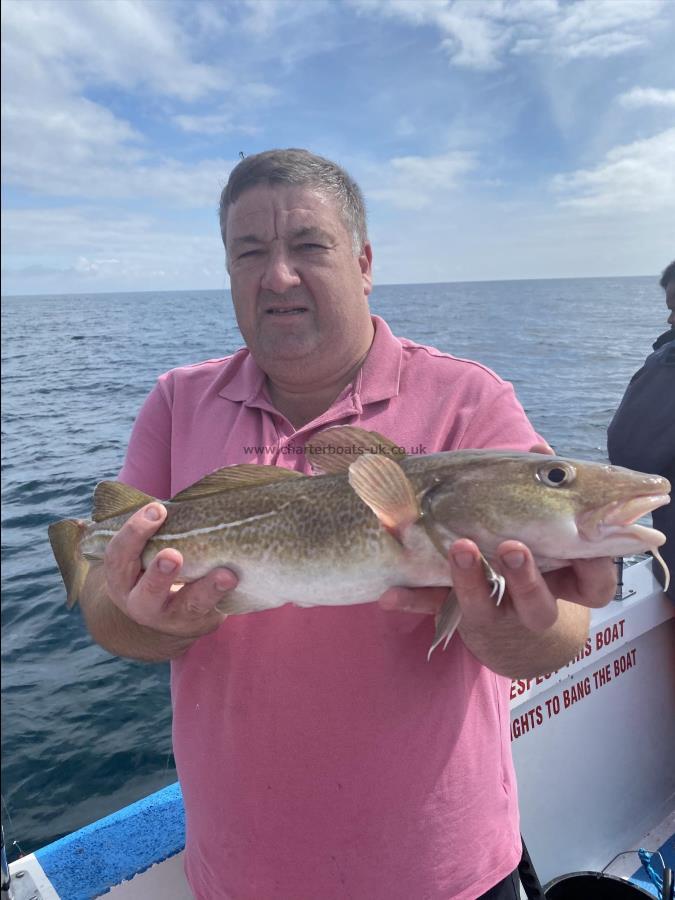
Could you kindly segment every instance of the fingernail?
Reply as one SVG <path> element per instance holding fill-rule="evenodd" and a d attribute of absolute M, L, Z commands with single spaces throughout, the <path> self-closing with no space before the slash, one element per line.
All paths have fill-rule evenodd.
<path fill-rule="evenodd" d="M 215 576 L 215 583 L 216 589 L 220 591 L 225 592 L 231 589 L 231 582 L 228 576 L 222 573 L 220 573 Z"/>
<path fill-rule="evenodd" d="M 175 562 L 167 558 L 163 558 L 158 561 L 158 568 L 161 573 L 165 574 L 169 574 L 174 571 L 177 567 Z"/>
<path fill-rule="evenodd" d="M 467 570 L 473 567 L 476 559 L 472 553 L 465 551 L 460 551 L 453 554 L 453 558 L 458 567 L 462 569 Z"/>
<path fill-rule="evenodd" d="M 145 517 L 147 520 L 155 522 L 159 520 L 161 516 L 161 513 L 159 509 L 156 505 L 150 505 L 145 511 Z"/>
<path fill-rule="evenodd" d="M 510 551 L 502 556 L 501 559 L 508 568 L 514 570 L 521 568 L 525 561 L 525 555 L 520 551 Z"/>

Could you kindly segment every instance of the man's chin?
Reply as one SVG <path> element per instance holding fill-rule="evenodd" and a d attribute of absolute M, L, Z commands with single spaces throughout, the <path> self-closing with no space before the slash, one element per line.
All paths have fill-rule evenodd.
<path fill-rule="evenodd" d="M 261 367 L 266 369 L 270 366 L 276 367 L 280 364 L 292 365 L 302 362 L 308 362 L 312 357 L 319 358 L 322 352 L 321 344 L 317 337 L 300 333 L 287 333 L 283 335 L 267 335 L 265 339 L 261 339 L 248 345 L 254 357 Z M 264 360 L 269 365 L 261 365 Z"/>

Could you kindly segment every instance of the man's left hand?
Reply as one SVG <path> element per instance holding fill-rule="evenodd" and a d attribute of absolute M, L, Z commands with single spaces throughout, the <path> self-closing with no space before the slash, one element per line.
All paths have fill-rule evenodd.
<path fill-rule="evenodd" d="M 501 605 L 497 606 L 480 560 L 480 551 L 473 541 L 461 538 L 451 546 L 449 556 L 454 590 L 462 612 L 464 624 L 472 628 L 488 629 L 508 618 L 517 618 L 527 630 L 538 632 L 547 630 L 555 624 L 558 614 L 557 597 L 588 607 L 602 607 L 611 601 L 616 589 L 616 568 L 610 558 L 571 560 L 568 567 L 543 574 L 539 570 L 529 549 L 522 543 L 511 540 L 503 542 L 497 550 L 506 583 L 506 592 Z M 447 588 L 392 588 L 379 599 L 385 609 L 424 613 L 437 613 L 447 596 Z"/>
<path fill-rule="evenodd" d="M 473 541 L 462 539 L 453 543 L 448 552 L 454 590 L 462 612 L 463 625 L 473 630 L 488 630 L 508 619 L 517 620 L 530 631 L 541 632 L 553 627 L 558 617 L 558 598 L 587 607 L 602 607 L 610 602 L 616 591 L 616 568 L 611 558 L 571 560 L 568 567 L 543 574 L 539 570 L 529 549 L 519 541 L 507 540 L 498 547 L 497 554 L 506 583 L 506 592 L 501 605 L 497 607 L 480 560 L 480 550 Z M 391 588 L 378 601 L 385 609 L 424 613 L 437 613 L 447 596 L 447 588 Z M 545 442 L 532 446 L 531 451 L 553 456 L 554 450 Z"/>

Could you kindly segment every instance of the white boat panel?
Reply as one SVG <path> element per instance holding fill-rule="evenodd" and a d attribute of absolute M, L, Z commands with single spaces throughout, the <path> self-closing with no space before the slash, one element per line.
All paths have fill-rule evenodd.
<path fill-rule="evenodd" d="M 181 852 L 137 875 L 132 879 L 112 888 L 105 896 L 111 900 L 141 900 L 141 898 L 160 898 L 168 900 L 194 900 L 186 879 L 183 868 L 184 852 Z"/>
<path fill-rule="evenodd" d="M 9 864 L 10 875 L 16 892 L 16 888 L 21 884 L 22 873 L 26 873 L 31 878 L 33 887 L 39 892 L 40 900 L 63 900 L 56 891 L 34 854 L 29 854 L 14 862 Z"/>
<path fill-rule="evenodd" d="M 675 767 L 672 763 L 675 745 L 675 607 L 658 589 L 646 560 L 626 571 L 626 582 L 640 584 L 642 589 L 629 599 L 594 612 L 591 637 L 610 627 L 609 641 L 599 646 L 593 641 L 591 653 L 561 677 L 543 680 L 512 705 L 512 746 L 518 778 L 522 831 L 532 858 L 543 883 L 563 873 L 602 870 L 617 853 L 638 847 L 645 834 L 675 809 Z M 624 638 L 613 626 L 625 618 Z M 633 871 L 640 865 L 635 856 Z M 645 595 L 645 578 L 650 588 Z"/>

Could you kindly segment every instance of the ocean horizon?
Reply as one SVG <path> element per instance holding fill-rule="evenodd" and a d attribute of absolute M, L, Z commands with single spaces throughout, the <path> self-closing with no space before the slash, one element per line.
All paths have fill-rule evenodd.
<path fill-rule="evenodd" d="M 644 280 L 651 279 L 657 284 L 661 273 L 657 274 L 578 276 L 525 277 L 497 279 L 471 279 L 452 281 L 407 282 L 377 282 L 374 288 L 395 288 L 451 285 L 535 282 L 568 281 L 595 281 L 619 278 Z M 1 293 L 0 300 L 7 299 L 61 297 L 79 297 L 105 295 L 133 294 L 137 295 L 150 294 L 171 294 L 218 293 L 225 291 L 229 292 L 229 286 L 220 288 L 186 288 L 167 290 L 129 290 L 100 290 L 67 292 L 63 291 L 48 291 L 21 293 Z"/>

